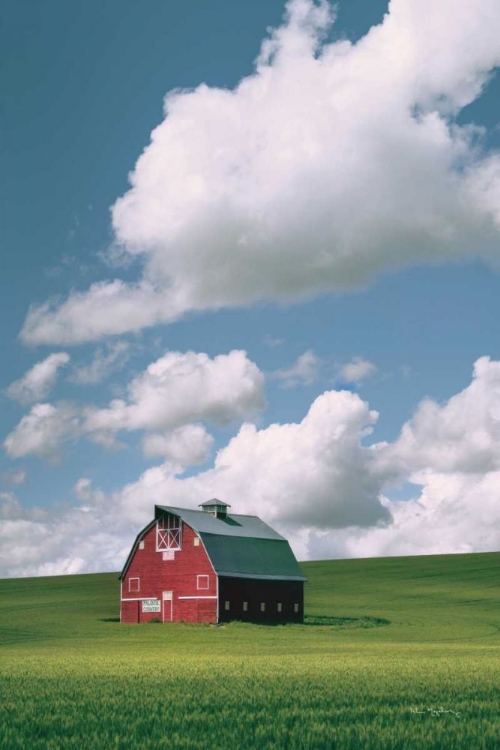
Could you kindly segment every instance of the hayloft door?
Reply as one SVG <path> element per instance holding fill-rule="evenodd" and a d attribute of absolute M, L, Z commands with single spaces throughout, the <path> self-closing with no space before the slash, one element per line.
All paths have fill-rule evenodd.
<path fill-rule="evenodd" d="M 173 621 L 173 591 L 163 591 L 163 622 L 169 622 Z"/>

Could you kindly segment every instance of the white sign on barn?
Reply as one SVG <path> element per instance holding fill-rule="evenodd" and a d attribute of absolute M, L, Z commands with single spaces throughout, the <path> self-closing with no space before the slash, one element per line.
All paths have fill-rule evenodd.
<path fill-rule="evenodd" d="M 161 612 L 161 604 L 159 600 L 153 598 L 151 599 L 146 599 L 142 601 L 142 612 L 146 613 Z"/>

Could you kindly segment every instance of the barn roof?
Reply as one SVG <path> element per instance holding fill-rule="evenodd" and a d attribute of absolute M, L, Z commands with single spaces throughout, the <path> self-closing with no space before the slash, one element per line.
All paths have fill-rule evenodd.
<path fill-rule="evenodd" d="M 155 519 L 166 512 L 177 515 L 200 535 L 217 575 L 232 577 L 247 577 L 271 580 L 293 580 L 302 581 L 306 580 L 295 558 L 287 540 L 256 516 L 250 515 L 229 514 L 223 518 L 217 518 L 206 512 L 168 506 L 155 506 Z"/>

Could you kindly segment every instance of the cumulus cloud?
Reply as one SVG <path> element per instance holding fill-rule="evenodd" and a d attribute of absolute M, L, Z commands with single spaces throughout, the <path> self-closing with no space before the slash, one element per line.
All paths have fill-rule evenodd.
<path fill-rule="evenodd" d="M 202 427 L 193 423 L 201 420 L 223 425 L 257 415 L 264 406 L 264 375 L 243 350 L 233 350 L 228 353 L 210 358 L 206 353 L 186 352 L 169 352 L 148 366 L 145 371 L 130 382 L 127 389 L 127 400 L 115 399 L 106 408 L 86 407 L 65 402 L 36 404 L 5 439 L 4 447 L 9 457 L 16 458 L 31 454 L 48 458 L 57 458 L 64 443 L 85 437 L 108 448 L 122 447 L 115 442 L 118 431 L 144 430 L 154 432 L 170 430 L 169 434 L 157 434 L 146 439 L 144 446 L 147 455 L 160 455 L 192 458 L 197 464 L 210 448 L 211 438 Z"/>
<path fill-rule="evenodd" d="M 383 470 L 397 471 L 401 474 L 429 470 L 438 473 L 460 473 L 481 474 L 500 470 L 500 362 L 492 360 L 488 357 L 482 357 L 474 363 L 472 383 L 441 406 L 428 397 L 421 402 L 411 420 L 403 426 L 400 436 L 394 443 L 379 446 L 378 459 Z"/>
<path fill-rule="evenodd" d="M 264 406 L 263 384 L 264 376 L 257 366 L 249 360 L 245 351 L 234 350 L 226 355 L 218 355 L 212 359 L 206 353 L 186 352 L 169 352 L 147 367 L 146 371 L 133 380 L 128 387 L 128 400 L 113 400 L 107 409 L 89 410 L 84 429 L 90 432 L 145 429 L 154 430 L 168 429 L 199 420 L 206 420 L 222 424 L 256 413 Z"/>
<path fill-rule="evenodd" d="M 69 354 L 62 352 L 51 354 L 43 360 L 37 363 L 18 380 L 13 382 L 7 389 L 7 395 L 23 404 L 30 404 L 45 399 L 57 380 L 59 369 L 67 364 L 70 360 Z"/>
<path fill-rule="evenodd" d="M 308 535 L 304 546 L 309 556 L 316 559 L 336 557 L 372 557 L 402 555 L 445 554 L 485 551 L 497 551 L 500 547 L 500 504 L 498 500 L 500 488 L 500 472 L 496 471 L 474 475 L 453 472 L 445 474 L 426 472 L 412 478 L 423 487 L 414 499 L 405 501 L 382 501 L 392 517 L 392 523 L 388 526 L 363 530 L 353 528 L 319 534 L 314 531 Z"/>
<path fill-rule="evenodd" d="M 390 515 L 378 500 L 384 479 L 372 466 L 374 458 L 373 451 L 360 445 L 362 438 L 369 434 L 378 415 L 354 393 L 330 391 L 323 394 L 314 401 L 308 413 L 299 424 L 274 424 L 260 430 L 253 424 L 245 423 L 227 446 L 218 452 L 213 467 L 193 477 L 181 478 L 175 475 L 167 465 L 146 471 L 139 481 L 126 487 L 123 492 L 123 500 L 129 512 L 151 502 L 160 502 L 169 497 L 169 504 L 194 505 L 202 498 L 215 496 L 235 505 L 235 512 L 261 513 L 267 520 L 297 527 L 338 528 L 351 525 L 368 526 L 389 521 Z"/>
<path fill-rule="evenodd" d="M 456 122 L 459 112 L 479 96 L 500 59 L 500 8 L 496 0 L 465 0 L 458 5 L 450 0 L 392 0 L 384 20 L 356 42 L 324 40 L 335 15 L 325 0 L 289 0 L 283 24 L 264 41 L 253 72 L 231 90 L 200 85 L 192 91 L 174 90 L 165 99 L 165 120 L 156 128 L 130 176 L 131 188 L 113 207 L 114 238 L 125 254 L 142 258 L 144 276 L 131 285 L 118 280 L 94 284 L 88 291 L 71 293 L 64 302 L 48 302 L 30 310 L 21 335 L 30 343 L 81 342 L 177 319 L 186 312 L 252 303 L 258 300 L 298 300 L 324 291 L 348 289 L 366 283 L 379 272 L 417 262 L 435 262 L 463 256 L 497 257 L 500 232 L 500 154 L 484 151 L 481 128 Z"/>
<path fill-rule="evenodd" d="M 145 436 L 143 440 L 143 452 L 148 458 L 162 457 L 176 466 L 186 467 L 203 463 L 208 459 L 214 440 L 202 424 L 189 424 L 165 433 L 152 433 Z"/>
<path fill-rule="evenodd" d="M 291 367 L 287 369 L 278 370 L 272 373 L 272 377 L 278 380 L 282 381 L 284 387 L 289 388 L 299 385 L 310 385 L 316 381 L 318 376 L 319 359 L 312 350 L 308 350 L 298 357 Z"/>
<path fill-rule="evenodd" d="M 377 369 L 373 363 L 361 357 L 354 357 L 353 359 L 340 367 L 338 375 L 341 382 L 346 383 L 357 383 L 373 374 Z"/>
<path fill-rule="evenodd" d="M 80 422 L 76 408 L 72 404 L 61 403 L 54 405 L 47 403 L 40 403 L 34 405 L 29 413 L 25 415 L 4 441 L 3 446 L 10 458 L 17 458 L 32 454 L 44 458 L 55 459 L 59 457 L 62 446 L 65 442 L 78 436 L 80 428 Z"/>
<path fill-rule="evenodd" d="M 300 559 L 465 552 L 494 550 L 500 547 L 500 484 L 499 445 L 500 363 L 484 357 L 475 362 L 472 383 L 441 405 L 424 400 L 393 443 L 367 443 L 378 416 L 358 395 L 344 391 L 327 391 L 316 399 L 300 423 L 273 424 L 261 429 L 247 422 L 216 456 L 213 465 L 193 476 L 184 476 L 171 459 L 147 470 L 136 480 L 108 495 L 93 486 L 88 478 L 81 478 L 74 487 L 77 506 L 48 518 L 22 508 L 13 493 L 0 493 L 0 576 L 115 570 L 122 565 L 139 528 L 151 519 L 154 503 L 194 507 L 214 495 L 231 504 L 234 513 L 256 513 L 288 536 Z M 415 486 L 414 498 L 404 501 L 391 501 L 383 493 L 404 479 Z M 189 429 L 182 433 L 189 449 Z M 199 432 L 201 446 L 205 437 Z"/>

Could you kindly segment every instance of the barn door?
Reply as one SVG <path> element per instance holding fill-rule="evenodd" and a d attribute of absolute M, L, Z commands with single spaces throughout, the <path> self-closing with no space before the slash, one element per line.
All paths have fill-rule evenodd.
<path fill-rule="evenodd" d="M 173 591 L 163 591 L 163 609 L 162 607 L 163 614 L 163 622 L 169 622 L 173 621 Z"/>

